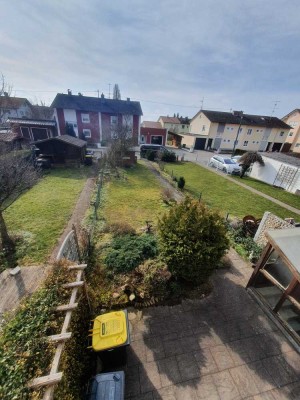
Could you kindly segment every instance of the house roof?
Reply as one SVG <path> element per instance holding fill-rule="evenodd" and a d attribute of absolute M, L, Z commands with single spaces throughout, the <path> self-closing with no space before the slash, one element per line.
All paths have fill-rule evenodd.
<path fill-rule="evenodd" d="M 0 96 L 0 108 L 16 108 L 16 109 L 20 107 L 26 103 L 27 105 L 31 107 L 31 105 L 27 99 L 25 98 L 16 97 L 4 96 Z"/>
<path fill-rule="evenodd" d="M 280 162 L 289 164 L 295 167 L 300 168 L 300 158 L 291 156 L 284 153 L 278 152 L 273 152 L 267 153 L 269 152 L 263 152 L 265 153 L 260 153 L 262 156 L 270 158 L 276 160 Z"/>
<path fill-rule="evenodd" d="M 109 99 L 103 97 L 99 98 L 93 97 L 89 97 L 81 95 L 57 94 L 51 105 L 51 108 L 73 109 L 76 110 L 90 112 L 100 112 L 112 114 L 116 114 L 143 115 L 141 107 L 140 102 L 127 100 L 123 100 Z"/>
<path fill-rule="evenodd" d="M 165 129 L 162 126 L 159 122 L 151 121 L 143 121 L 141 125 L 141 127 L 146 128 Z"/>
<path fill-rule="evenodd" d="M 54 120 L 40 120 L 36 119 L 18 118 L 8 118 L 6 122 L 13 124 L 28 125 L 35 125 L 50 126 L 56 126 L 56 121 Z"/>
<path fill-rule="evenodd" d="M 289 113 L 283 117 L 282 116 L 282 120 L 286 119 L 291 115 L 296 112 L 300 113 L 300 109 L 295 109 Z"/>
<path fill-rule="evenodd" d="M 165 123 L 177 124 L 181 124 L 180 120 L 176 117 L 160 116 L 159 119 L 160 119 Z"/>
<path fill-rule="evenodd" d="M 87 143 L 83 140 L 79 139 L 79 138 L 68 135 L 63 135 L 59 136 L 42 140 L 40 140 L 33 143 L 37 145 L 40 143 L 43 143 L 49 141 L 59 141 L 81 148 L 87 145 Z"/>
<path fill-rule="evenodd" d="M 291 127 L 278 118 L 276 117 L 265 116 L 261 115 L 257 115 L 243 114 L 242 122 L 240 117 L 236 116 L 232 113 L 228 112 L 213 111 L 207 110 L 202 110 L 196 114 L 193 119 L 197 116 L 202 112 L 211 122 L 216 122 L 226 124 L 234 124 L 239 125 L 241 121 L 241 125 L 246 125 L 262 127 L 273 128 L 290 129 Z"/>

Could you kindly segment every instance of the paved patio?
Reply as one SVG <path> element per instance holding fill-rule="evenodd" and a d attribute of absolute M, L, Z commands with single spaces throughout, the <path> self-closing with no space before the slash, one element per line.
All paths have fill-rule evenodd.
<path fill-rule="evenodd" d="M 252 270 L 233 250 L 230 256 L 233 264 L 231 269 L 218 271 L 214 278 L 214 291 L 210 296 L 202 300 L 187 301 L 178 306 L 149 308 L 140 312 L 136 311 L 129 313 L 132 329 L 132 343 L 128 352 L 128 361 L 126 369 L 126 398 L 133 400 L 182 400 L 199 399 L 220 400 L 243 399 L 259 400 L 300 399 L 300 356 L 244 289 Z"/>

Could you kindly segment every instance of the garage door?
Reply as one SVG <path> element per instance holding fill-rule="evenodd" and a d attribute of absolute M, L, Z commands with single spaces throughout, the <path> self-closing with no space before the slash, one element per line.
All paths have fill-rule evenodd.
<path fill-rule="evenodd" d="M 164 144 L 162 142 L 162 136 L 151 136 L 151 144 L 156 144 L 160 145 Z"/>
<path fill-rule="evenodd" d="M 206 139 L 204 138 L 196 138 L 195 145 L 194 149 L 197 150 L 204 150 L 205 148 Z"/>

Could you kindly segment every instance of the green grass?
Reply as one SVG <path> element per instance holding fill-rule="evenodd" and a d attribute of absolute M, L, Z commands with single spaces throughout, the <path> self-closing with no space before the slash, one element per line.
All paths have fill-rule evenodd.
<path fill-rule="evenodd" d="M 127 179 L 114 179 L 108 183 L 105 192 L 105 197 L 103 203 L 102 212 L 108 224 L 120 222 L 126 222 L 136 229 L 145 226 L 145 221 L 150 220 L 155 223 L 158 216 L 164 209 L 161 199 L 161 188 L 159 182 L 151 171 L 141 161 L 137 165 L 130 169 L 123 170 Z"/>
<path fill-rule="evenodd" d="M 9 231 L 14 233 L 23 232 L 28 239 L 28 246 L 24 251 L 25 255 L 19 261 L 22 265 L 36 263 L 41 263 L 45 262 L 55 244 L 59 238 L 72 213 L 78 198 L 86 181 L 88 173 L 88 169 L 54 169 L 29 191 L 24 194 L 5 211 L 4 215 Z"/>
<path fill-rule="evenodd" d="M 282 218 L 292 217 L 296 220 L 300 220 L 299 216 L 279 206 L 264 198 L 254 194 L 249 191 L 202 167 L 192 163 L 187 162 L 183 163 L 168 164 L 165 169 L 170 175 L 173 170 L 173 174 L 177 177 L 183 176 L 186 181 L 185 189 L 194 196 L 199 197 L 200 193 L 202 194 L 202 200 L 210 206 L 217 209 L 224 214 L 228 213 L 232 216 L 242 217 L 248 214 L 255 216 L 257 218 L 261 218 L 265 211 L 269 211 Z"/>
<path fill-rule="evenodd" d="M 245 177 L 242 181 L 242 183 L 247 185 L 268 195 L 291 206 L 300 210 L 300 197 L 294 194 L 288 192 L 282 189 L 274 187 L 268 184 L 255 179 L 249 177 Z M 237 180 L 240 180 L 240 178 L 235 176 L 231 177 Z"/>

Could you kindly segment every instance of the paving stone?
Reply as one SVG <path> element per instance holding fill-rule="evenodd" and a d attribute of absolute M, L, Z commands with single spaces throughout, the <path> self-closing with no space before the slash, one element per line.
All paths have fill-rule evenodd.
<path fill-rule="evenodd" d="M 199 366 L 201 376 L 213 373 L 218 371 L 218 368 L 216 363 L 211 353 L 210 349 L 206 348 L 199 351 L 197 351 L 193 353 L 196 360 Z"/>
<path fill-rule="evenodd" d="M 153 392 L 148 392 L 148 393 L 137 395 L 139 396 L 132 396 L 127 400 L 154 400 L 154 397 Z"/>
<path fill-rule="evenodd" d="M 177 400 L 175 394 L 176 389 L 175 386 L 170 386 L 161 389 L 154 393 L 154 400 Z"/>
<path fill-rule="evenodd" d="M 251 375 L 248 368 L 246 365 L 242 365 L 231 369 L 229 371 L 235 383 L 242 398 L 244 398 L 258 394 L 260 391 L 257 386 L 255 382 L 255 380 L 252 374 Z"/>
<path fill-rule="evenodd" d="M 191 380 L 195 378 L 200 377 L 200 369 L 198 364 L 193 354 L 194 353 L 186 353 L 188 354 L 183 354 L 176 356 L 176 358 L 178 365 L 182 381 L 186 381 Z"/>
<path fill-rule="evenodd" d="M 223 371 L 212 375 L 213 381 L 217 389 L 219 395 L 222 400 L 237 400 L 241 399 L 241 397 L 237 388 L 228 370 L 227 371 Z"/>
<path fill-rule="evenodd" d="M 195 386 L 197 394 L 199 400 L 222 400 L 219 395 L 218 392 L 216 385 L 214 383 L 212 376 L 208 375 L 207 375 L 198 380 L 195 381 Z"/>
<path fill-rule="evenodd" d="M 176 400 L 198 400 L 198 396 L 196 390 L 192 381 L 190 381 L 185 384 L 179 384 L 175 385 L 175 396 Z"/>
<path fill-rule="evenodd" d="M 172 340 L 164 341 L 163 346 L 164 344 L 164 349 L 166 357 L 182 354 L 184 351 L 178 338 L 174 340 Z"/>
<path fill-rule="evenodd" d="M 262 393 L 253 397 L 254 400 L 275 400 L 275 399 L 272 393 L 270 392 L 264 392 L 266 393 Z"/>
<path fill-rule="evenodd" d="M 126 368 L 125 379 L 125 393 L 126 397 L 137 396 L 135 395 L 140 395 L 141 391 L 140 384 L 139 375 L 139 371 L 138 366 L 131 366 L 133 367 L 128 367 Z"/>
<path fill-rule="evenodd" d="M 163 343 L 162 339 L 159 337 L 150 337 L 149 339 L 145 339 L 144 343 L 145 343 L 146 348 L 145 349 L 147 362 L 165 358 L 165 355 Z"/>
<path fill-rule="evenodd" d="M 148 362 L 150 363 L 146 363 L 143 365 L 139 365 L 139 377 L 140 381 L 141 393 L 144 393 L 152 391 L 155 389 L 160 389 L 162 386 L 157 364 L 154 362 Z"/>
<path fill-rule="evenodd" d="M 210 350 L 220 372 L 221 371 L 235 366 L 235 364 L 233 360 L 230 355 L 229 351 L 225 345 L 217 345 L 219 346 L 212 347 Z"/>
<path fill-rule="evenodd" d="M 180 382 L 182 380 L 176 358 L 174 356 L 172 357 L 166 358 L 162 360 L 157 361 L 157 363 L 160 375 L 162 387 L 173 385 Z"/>
<path fill-rule="evenodd" d="M 282 356 L 276 356 L 263 359 L 262 362 L 270 376 L 271 376 L 277 386 L 283 386 L 296 381 L 299 379 L 295 372 L 289 365 Z"/>
<path fill-rule="evenodd" d="M 276 385 L 274 381 L 266 369 L 262 362 L 263 361 L 257 361 L 247 365 L 248 367 L 249 374 L 251 374 L 255 382 L 255 383 L 259 390 L 259 392 L 265 392 L 270 390 L 274 388 Z"/>

